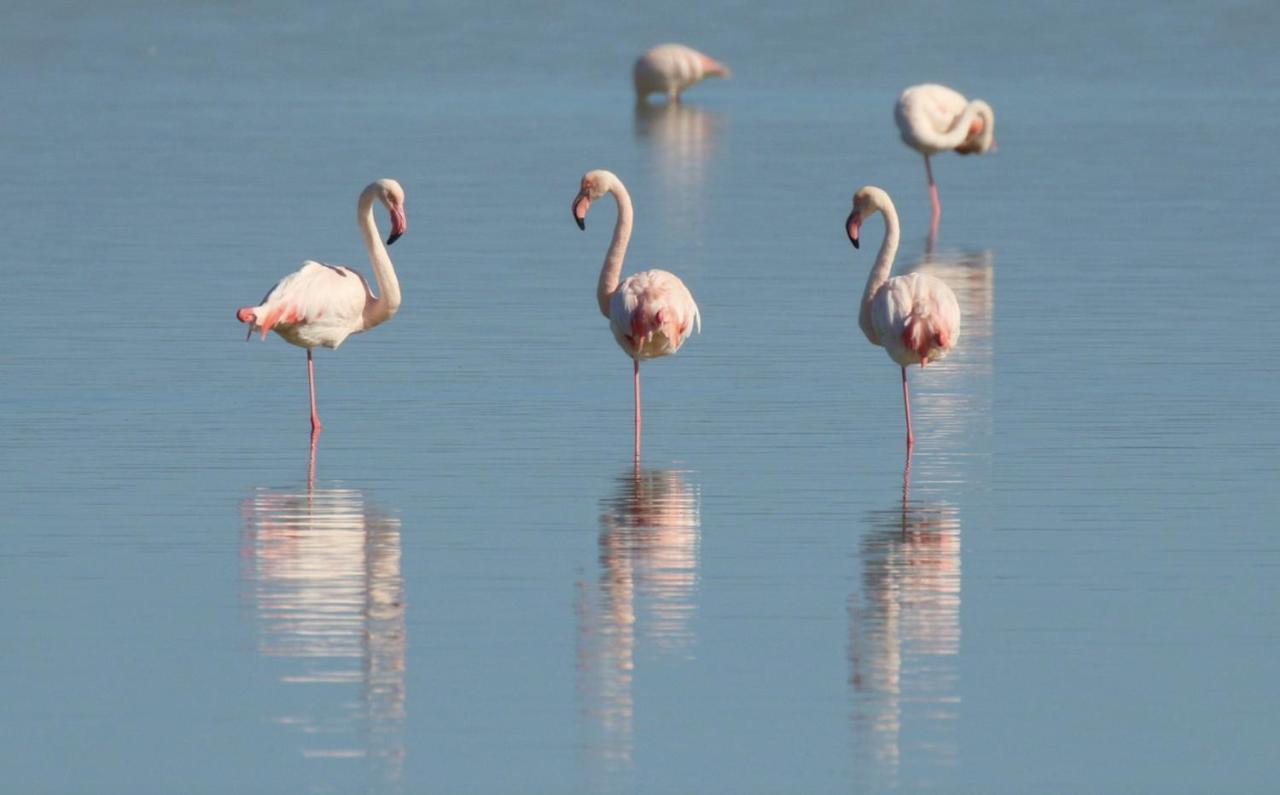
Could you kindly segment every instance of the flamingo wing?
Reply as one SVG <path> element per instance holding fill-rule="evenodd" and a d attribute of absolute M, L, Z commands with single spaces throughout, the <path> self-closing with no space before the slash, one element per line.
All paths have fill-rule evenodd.
<path fill-rule="evenodd" d="M 613 294 L 610 303 L 610 327 L 620 346 L 632 357 L 646 359 L 675 353 L 694 332 L 701 330 L 700 312 L 691 293 L 679 277 L 667 271 L 655 269 L 637 273 L 627 278 Z"/>
<path fill-rule="evenodd" d="M 348 335 L 362 328 L 364 308 L 371 295 L 367 285 L 359 274 L 349 268 L 307 260 L 300 269 L 284 278 L 268 292 L 259 306 L 243 308 L 238 315 L 242 321 L 251 323 L 251 332 L 258 329 L 264 337 L 273 329 L 290 342 L 308 347 L 319 345 L 335 347 Z"/>
<path fill-rule="evenodd" d="M 952 89 L 938 84 L 924 84 L 907 88 L 901 96 L 895 109 L 895 119 L 905 142 L 913 146 L 921 145 L 932 148 L 948 148 L 938 139 L 950 131 L 964 111 L 969 101 L 965 97 Z"/>
<path fill-rule="evenodd" d="M 902 365 L 930 362 L 942 358 L 959 341 L 961 321 L 958 303 L 950 287 L 937 278 L 921 273 L 911 273 L 888 280 L 875 296 L 872 307 L 872 323 L 877 336 L 891 358 Z"/>

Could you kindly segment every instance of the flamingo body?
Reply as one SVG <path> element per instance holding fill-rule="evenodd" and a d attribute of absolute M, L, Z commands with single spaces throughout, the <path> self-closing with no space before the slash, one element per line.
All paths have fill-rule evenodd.
<path fill-rule="evenodd" d="M 919 364 L 923 366 L 944 357 L 958 341 L 960 330 L 960 312 L 954 293 L 946 283 L 935 277 L 920 272 L 890 278 L 876 291 L 871 304 L 871 322 L 878 342 L 892 359 L 901 366 Z"/>
<path fill-rule="evenodd" d="M 637 98 L 642 100 L 652 93 L 663 94 L 673 101 L 678 101 L 680 94 L 685 90 L 708 77 L 729 77 L 731 73 L 728 67 L 707 55 L 685 45 L 670 43 L 654 47 L 638 58 L 633 68 L 633 78 Z"/>
<path fill-rule="evenodd" d="M 294 345 L 309 349 L 317 347 L 336 348 L 350 335 L 364 330 L 364 307 L 373 296 L 362 276 L 350 268 L 330 265 L 314 261 L 306 261 L 299 270 L 287 276 L 271 289 L 258 306 L 241 308 L 237 314 L 238 319 L 251 325 L 250 332 L 259 331 L 264 339 L 273 329 L 281 338 Z"/>
<path fill-rule="evenodd" d="M 695 330 L 700 331 L 700 314 L 690 291 L 678 277 L 667 271 L 654 269 L 636 273 L 623 281 L 610 297 L 609 310 L 610 328 L 620 347 L 633 359 L 644 360 L 676 353 Z"/>

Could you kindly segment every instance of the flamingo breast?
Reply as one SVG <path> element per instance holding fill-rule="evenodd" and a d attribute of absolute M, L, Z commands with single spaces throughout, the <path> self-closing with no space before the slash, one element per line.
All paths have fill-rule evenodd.
<path fill-rule="evenodd" d="M 923 273 L 913 273 L 888 279 L 873 298 L 871 320 L 878 339 L 890 357 L 899 365 L 926 364 L 943 358 L 955 345 L 960 338 L 961 319 L 958 303 L 952 290 L 941 280 Z"/>

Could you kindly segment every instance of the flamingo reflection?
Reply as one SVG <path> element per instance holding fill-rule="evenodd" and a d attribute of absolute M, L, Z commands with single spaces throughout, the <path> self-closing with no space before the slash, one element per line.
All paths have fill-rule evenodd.
<path fill-rule="evenodd" d="M 955 757 L 955 725 L 959 704 L 956 658 L 960 649 L 961 558 L 960 524 L 956 508 L 945 503 L 913 501 L 909 497 L 911 462 L 909 455 L 904 472 L 902 505 L 869 516 L 870 529 L 861 543 L 862 587 L 849 598 L 851 683 L 854 699 L 853 720 L 857 750 L 886 786 L 896 786 L 904 748 L 904 725 L 910 724 L 906 749 L 919 755 L 918 764 L 932 766 L 952 764 Z"/>
<path fill-rule="evenodd" d="M 631 768 L 634 712 L 633 687 L 639 644 L 662 655 L 685 658 L 691 655 L 695 639 L 691 624 L 697 601 L 700 532 L 699 493 L 680 470 L 638 469 L 618 478 L 615 493 L 603 501 L 599 542 L 600 577 L 597 583 L 579 583 L 577 668 L 583 715 L 592 722 L 592 735 L 585 744 L 594 765 L 609 773 Z"/>
<path fill-rule="evenodd" d="M 664 195 L 662 209 L 667 223 L 686 223 L 702 220 L 706 211 L 704 188 L 711 160 L 723 121 L 719 114 L 690 105 L 678 103 L 652 105 L 642 102 L 635 107 L 634 128 L 637 138 L 649 144 L 655 170 Z"/>
<path fill-rule="evenodd" d="M 245 526 L 242 535 L 246 596 L 257 610 L 259 654 L 286 662 L 279 680 L 291 687 L 298 686 L 294 711 L 273 716 L 276 722 L 298 728 L 302 754 L 308 758 L 366 760 L 369 774 L 386 782 L 399 782 L 405 756 L 401 730 L 405 715 L 405 607 L 399 520 L 369 507 L 360 490 L 338 487 L 314 488 L 312 463 L 306 489 L 286 490 L 259 489 L 240 504 Z"/>

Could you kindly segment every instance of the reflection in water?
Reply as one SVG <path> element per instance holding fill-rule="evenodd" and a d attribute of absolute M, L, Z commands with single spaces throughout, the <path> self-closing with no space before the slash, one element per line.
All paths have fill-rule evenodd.
<path fill-rule="evenodd" d="M 904 271 L 929 274 L 944 281 L 956 295 L 962 318 L 962 330 L 959 345 L 944 359 L 928 366 L 927 377 L 915 379 L 912 385 L 912 411 L 919 419 L 917 426 L 928 437 L 921 449 L 931 452 L 922 462 L 927 480 L 954 480 L 956 457 L 971 457 L 973 451 L 988 448 L 974 436 L 991 437 L 994 324 L 994 257 L 990 250 L 975 252 L 943 252 L 925 255 Z M 943 471 L 929 471 L 940 465 Z"/>
<path fill-rule="evenodd" d="M 579 585 L 577 668 L 584 715 L 594 727 L 585 745 L 593 769 L 606 775 L 631 768 L 633 741 L 633 681 L 638 643 L 666 655 L 689 656 L 695 639 L 691 623 L 696 606 L 700 537 L 699 492 L 678 470 L 637 469 L 618 478 L 616 492 L 603 502 L 599 542 L 600 582 Z"/>
<path fill-rule="evenodd" d="M 640 104 L 635 107 L 635 131 L 638 138 L 650 144 L 656 172 L 664 192 L 663 212 L 670 215 L 667 221 L 688 220 L 700 221 L 706 211 L 703 188 L 722 121 L 719 114 L 682 103 Z"/>
<path fill-rule="evenodd" d="M 295 694 L 296 713 L 274 715 L 275 722 L 295 727 L 301 734 L 302 754 L 308 758 L 365 760 L 370 775 L 385 784 L 400 781 L 405 754 L 401 732 L 405 714 L 405 600 L 400 565 L 400 521 L 370 508 L 359 490 L 344 488 L 308 488 L 293 491 L 259 490 L 241 503 L 245 526 L 242 538 L 246 595 L 255 606 L 259 624 L 259 653 L 287 661 L 280 681 L 305 687 Z"/>
<path fill-rule="evenodd" d="M 904 750 L 915 755 L 914 766 L 931 768 L 953 764 L 956 756 L 955 722 L 960 704 L 956 659 L 960 648 L 961 555 L 959 518 L 954 505 L 909 500 L 910 457 L 905 468 L 901 506 L 871 514 L 860 552 L 863 570 L 862 589 L 849 598 L 851 683 L 854 699 L 853 719 L 856 745 L 865 769 L 884 786 L 896 786 Z M 904 725 L 910 732 L 904 744 Z"/>

